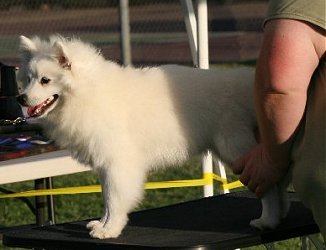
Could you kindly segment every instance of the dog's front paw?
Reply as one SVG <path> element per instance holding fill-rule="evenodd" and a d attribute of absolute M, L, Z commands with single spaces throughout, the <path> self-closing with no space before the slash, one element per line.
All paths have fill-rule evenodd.
<path fill-rule="evenodd" d="M 93 228 L 90 233 L 90 236 L 93 238 L 103 239 L 110 238 L 117 238 L 121 233 L 121 229 L 116 229 L 109 226 L 102 226 L 100 227 L 93 227 Z"/>
<path fill-rule="evenodd" d="M 86 226 L 87 229 L 91 229 L 92 230 L 98 227 L 103 227 L 104 223 L 103 223 L 99 220 L 93 220 L 89 222 L 88 222 Z"/>
<path fill-rule="evenodd" d="M 251 221 L 250 222 L 250 226 L 251 226 L 260 230 L 272 229 L 276 228 L 279 223 L 279 220 L 275 219 L 268 218 L 264 218 L 260 217 L 262 218 L 255 219 Z"/>

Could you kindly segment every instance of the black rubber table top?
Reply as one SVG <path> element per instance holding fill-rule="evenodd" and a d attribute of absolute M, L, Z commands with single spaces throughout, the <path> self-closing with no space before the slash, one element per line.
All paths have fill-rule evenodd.
<path fill-rule="evenodd" d="M 4 233 L 3 239 L 4 245 L 15 247 L 51 249 L 83 249 L 87 250 L 116 249 L 232 249 L 276 241 L 319 232 L 318 228 L 313 220 L 311 212 L 298 201 L 293 193 L 289 194 L 291 201 L 290 213 L 275 230 L 259 231 L 248 226 L 251 219 L 259 217 L 261 212 L 261 202 L 248 192 L 236 192 L 233 193 L 206 198 L 164 207 L 131 213 L 129 222 L 119 238 L 102 240 L 90 238 L 86 225 L 87 221 L 81 221 L 42 227 L 31 227 L 19 230 L 15 230 Z"/>

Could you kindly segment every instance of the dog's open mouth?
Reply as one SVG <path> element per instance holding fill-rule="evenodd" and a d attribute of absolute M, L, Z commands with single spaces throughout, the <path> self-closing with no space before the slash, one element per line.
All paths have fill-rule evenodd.
<path fill-rule="evenodd" d="M 33 117 L 34 118 L 39 117 L 42 115 L 55 103 L 59 96 L 56 94 L 47 99 L 43 102 L 33 107 L 29 106 L 27 109 L 27 113 L 29 117 Z"/>

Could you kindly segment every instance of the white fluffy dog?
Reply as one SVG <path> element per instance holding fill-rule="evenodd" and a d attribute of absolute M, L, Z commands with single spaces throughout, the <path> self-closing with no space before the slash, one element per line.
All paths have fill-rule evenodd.
<path fill-rule="evenodd" d="M 113 62 L 105 60 L 97 49 L 76 39 L 65 39 L 55 35 L 47 41 L 36 38 L 30 39 L 22 36 L 20 46 L 22 54 L 22 66 L 18 75 L 18 81 L 24 85 L 24 92 L 17 98 L 21 104 L 27 107 L 28 116 L 40 119 L 48 136 L 56 141 L 59 146 L 69 149 L 75 159 L 84 164 L 90 165 L 99 175 L 105 208 L 103 217 L 98 221 L 92 221 L 86 226 L 91 230 L 90 235 L 96 238 L 117 238 L 127 223 L 129 213 L 143 197 L 143 190 L 147 172 L 154 168 L 181 164 L 192 156 L 211 150 L 215 156 L 231 166 L 234 161 L 256 144 L 254 133 L 257 125 L 254 112 L 252 90 L 254 78 L 253 70 L 248 68 L 229 68 L 206 70 L 174 65 L 137 69 L 130 67 L 124 68 Z M 283 194 L 284 186 L 274 187 L 263 199 L 263 211 L 261 217 L 250 224 L 259 228 L 274 228 L 289 209 Z"/>

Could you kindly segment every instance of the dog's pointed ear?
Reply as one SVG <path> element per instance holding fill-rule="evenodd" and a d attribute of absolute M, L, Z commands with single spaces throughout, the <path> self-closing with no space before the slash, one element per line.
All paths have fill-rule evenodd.
<path fill-rule="evenodd" d="M 59 65 L 63 68 L 69 70 L 71 70 L 71 63 L 65 52 L 64 46 L 62 42 L 60 41 L 56 41 L 53 46 L 55 51 L 55 56 L 58 61 Z"/>
<path fill-rule="evenodd" d="M 20 47 L 20 52 L 21 52 L 25 59 L 29 60 L 31 58 L 33 54 L 37 49 L 35 43 L 30 39 L 24 36 L 20 36 L 20 44 L 19 49 Z"/>

